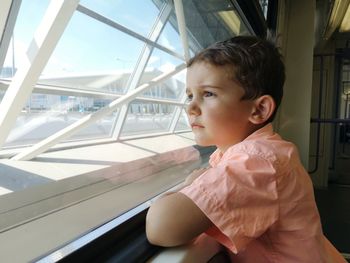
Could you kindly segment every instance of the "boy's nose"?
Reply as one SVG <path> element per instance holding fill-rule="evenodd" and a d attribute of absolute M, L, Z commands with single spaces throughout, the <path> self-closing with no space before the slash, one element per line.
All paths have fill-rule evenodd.
<path fill-rule="evenodd" d="M 188 115 L 200 115 L 201 112 L 199 107 L 197 103 L 194 100 L 190 102 L 187 106 L 186 111 Z"/>

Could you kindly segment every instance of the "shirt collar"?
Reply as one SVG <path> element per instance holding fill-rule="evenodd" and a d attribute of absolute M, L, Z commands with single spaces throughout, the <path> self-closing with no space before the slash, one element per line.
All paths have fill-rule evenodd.
<path fill-rule="evenodd" d="M 210 157 L 209 162 L 212 167 L 214 167 L 218 165 L 218 164 L 225 155 L 229 154 L 230 151 L 237 145 L 241 143 L 246 141 L 259 139 L 265 137 L 267 137 L 273 135 L 273 127 L 271 123 L 269 123 L 257 130 L 244 139 L 243 141 L 237 144 L 233 145 L 227 149 L 225 153 L 222 153 L 218 148 Z"/>

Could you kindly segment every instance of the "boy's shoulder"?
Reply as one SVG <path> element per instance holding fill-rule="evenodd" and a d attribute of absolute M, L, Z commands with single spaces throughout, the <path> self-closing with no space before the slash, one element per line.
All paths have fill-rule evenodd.
<path fill-rule="evenodd" d="M 252 141 L 246 140 L 248 141 L 243 141 L 232 148 L 232 151 L 238 153 L 245 153 L 250 156 L 253 157 L 258 157 L 274 162 L 278 159 L 277 158 L 278 153 L 276 152 L 276 148 L 270 143 L 266 142 L 266 140 L 256 140 Z"/>
<path fill-rule="evenodd" d="M 291 159 L 293 159 L 298 156 L 296 148 L 294 144 L 281 138 L 277 133 L 272 134 L 274 135 L 268 137 L 264 137 L 252 140 L 245 140 L 239 143 L 228 149 L 229 152 L 228 155 L 233 157 L 235 155 L 244 153 L 251 158 L 261 158 L 269 162 L 274 165 L 281 165 L 290 163 Z"/>

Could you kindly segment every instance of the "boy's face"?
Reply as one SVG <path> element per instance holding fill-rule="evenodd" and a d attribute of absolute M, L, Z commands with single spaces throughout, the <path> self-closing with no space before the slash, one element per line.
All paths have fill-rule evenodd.
<path fill-rule="evenodd" d="M 214 66 L 205 62 L 196 62 L 187 69 L 187 92 L 189 103 L 187 112 L 197 144 L 204 146 L 215 145 L 223 152 L 231 146 L 243 140 L 253 132 L 253 126 L 249 119 L 253 110 L 254 101 L 250 100 L 240 100 L 244 94 L 243 88 L 236 82 L 232 78 L 225 66 Z"/>

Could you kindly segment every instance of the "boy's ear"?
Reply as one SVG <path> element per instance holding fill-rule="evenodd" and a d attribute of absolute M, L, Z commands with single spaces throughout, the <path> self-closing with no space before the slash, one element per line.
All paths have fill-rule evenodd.
<path fill-rule="evenodd" d="M 270 95 L 264 95 L 254 100 L 254 105 L 252 110 L 252 114 L 251 114 L 249 119 L 251 123 L 256 124 L 262 124 L 268 120 L 274 112 L 276 107 L 274 100 Z"/>

